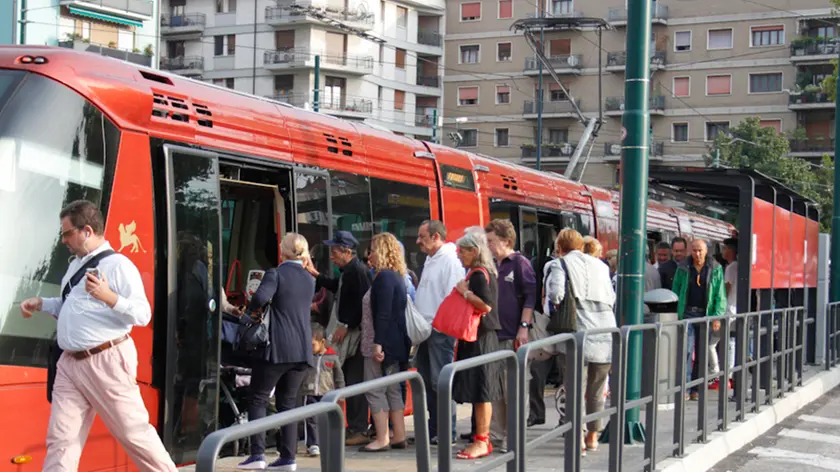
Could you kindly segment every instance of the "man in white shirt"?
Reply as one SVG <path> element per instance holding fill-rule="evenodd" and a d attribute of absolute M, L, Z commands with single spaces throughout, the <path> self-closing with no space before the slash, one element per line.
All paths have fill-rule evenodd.
<path fill-rule="evenodd" d="M 456 245 L 446 242 L 447 230 L 443 223 L 435 220 L 425 222 L 419 227 L 417 243 L 421 251 L 427 255 L 415 297 L 415 304 L 419 312 L 431 323 L 444 299 L 450 293 L 457 283 L 465 278 L 466 271 L 458 258 Z M 454 361 L 455 338 L 433 330 L 429 338 L 418 346 L 416 356 L 418 372 L 423 377 L 427 392 L 427 402 L 429 410 L 429 436 L 433 444 L 437 444 L 438 429 L 437 420 L 437 382 L 442 367 Z M 453 407 L 452 428 L 454 441 L 456 420 Z"/>
<path fill-rule="evenodd" d="M 175 466 L 152 425 L 136 382 L 137 352 L 129 334 L 133 326 L 145 326 L 151 321 L 151 309 L 146 297 L 140 273 L 129 259 L 117 253 L 101 259 L 97 267 L 98 273 L 87 272 L 77 285 L 71 287 L 66 298 L 30 298 L 21 303 L 21 314 L 27 319 L 36 311 L 44 311 L 57 318 L 57 341 L 63 352 L 58 364 L 52 398 L 51 413 L 46 442 L 47 452 L 43 470 L 53 472 L 76 471 L 85 441 L 97 413 L 141 471 L 176 471 Z M 75 201 L 61 211 L 61 240 L 75 257 L 62 280 L 62 288 L 66 286 L 75 273 L 96 255 L 112 249 L 104 237 L 104 220 L 96 205 L 87 201 Z"/>

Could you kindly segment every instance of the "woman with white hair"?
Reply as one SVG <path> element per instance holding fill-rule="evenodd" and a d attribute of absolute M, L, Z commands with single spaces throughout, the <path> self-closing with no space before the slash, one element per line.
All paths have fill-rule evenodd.
<path fill-rule="evenodd" d="M 456 290 L 475 308 L 483 314 L 478 329 L 478 336 L 476 342 L 457 341 L 457 361 L 500 350 L 497 332 L 501 326 L 496 308 L 498 288 L 496 267 L 487 243 L 486 233 L 482 227 L 471 227 L 466 230 L 465 235 L 456 242 L 459 251 L 458 256 L 468 273 L 467 278 L 456 285 Z M 458 453 L 457 458 L 470 460 L 485 457 L 493 452 L 489 434 L 492 411 L 492 402 L 502 398 L 502 371 L 499 363 L 493 363 L 457 373 L 454 379 L 453 398 L 458 403 L 472 403 L 475 420 L 475 434 L 473 443 Z"/>
<path fill-rule="evenodd" d="M 264 306 L 270 303 L 270 344 L 258 359 L 253 360 L 248 410 L 249 420 L 256 420 L 265 416 L 270 393 L 274 388 L 277 413 L 295 408 L 298 393 L 307 371 L 313 360 L 310 308 L 315 289 L 315 281 L 303 265 L 311 263 L 308 243 L 304 237 L 295 233 L 286 233 L 280 245 L 282 262 L 279 266 L 266 272 L 248 307 L 250 313 L 260 313 Z M 265 432 L 251 436 L 251 456 L 239 465 L 238 469 L 251 470 L 263 470 L 267 467 L 273 470 L 296 470 L 297 422 L 279 428 L 276 442 L 280 458 L 270 464 L 266 463 L 265 448 Z"/>

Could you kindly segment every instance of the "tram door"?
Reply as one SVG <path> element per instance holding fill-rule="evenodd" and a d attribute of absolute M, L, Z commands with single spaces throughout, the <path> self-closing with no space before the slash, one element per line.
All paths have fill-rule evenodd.
<path fill-rule="evenodd" d="M 167 326 L 164 420 L 164 443 L 176 463 L 181 464 L 194 461 L 202 439 L 217 428 L 221 300 L 221 219 L 218 157 L 212 153 L 164 145 L 167 221 L 161 222 L 167 226 L 167 300 L 157 302 L 166 306 Z"/>

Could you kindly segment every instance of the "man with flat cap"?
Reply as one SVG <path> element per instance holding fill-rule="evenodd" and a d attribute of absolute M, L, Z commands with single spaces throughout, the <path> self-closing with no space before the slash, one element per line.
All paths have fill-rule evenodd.
<path fill-rule="evenodd" d="M 359 348 L 361 335 L 362 303 L 363 298 L 371 286 L 368 269 L 357 257 L 358 240 L 348 231 L 337 231 L 332 240 L 323 241 L 330 249 L 330 259 L 340 271 L 340 275 L 335 278 L 319 273 L 312 264 L 306 264 L 307 269 L 316 279 L 316 291 L 323 287 L 335 294 L 336 298 L 332 308 L 331 318 L 335 321 L 336 327 L 331 339 L 334 349 L 338 352 L 347 387 L 364 381 L 364 359 Z M 368 428 L 368 405 L 364 395 L 359 395 L 347 399 L 347 421 L 349 426 L 346 437 L 346 445 L 351 446 L 368 444 L 366 433 Z"/>

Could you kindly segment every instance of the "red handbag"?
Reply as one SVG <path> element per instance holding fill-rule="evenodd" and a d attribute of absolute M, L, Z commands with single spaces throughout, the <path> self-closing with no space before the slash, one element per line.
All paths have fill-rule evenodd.
<path fill-rule="evenodd" d="M 477 333 L 481 318 L 484 314 L 477 309 L 470 303 L 454 288 L 451 293 L 445 298 L 438 310 L 432 324 L 433 328 L 442 333 L 460 340 L 471 342 L 477 341 Z M 470 270 L 467 276 L 467 281 L 474 271 L 478 270 L 483 272 L 489 284 L 489 275 L 484 268 L 479 268 Z"/>

